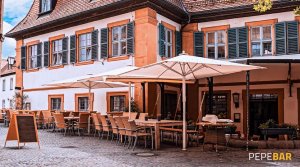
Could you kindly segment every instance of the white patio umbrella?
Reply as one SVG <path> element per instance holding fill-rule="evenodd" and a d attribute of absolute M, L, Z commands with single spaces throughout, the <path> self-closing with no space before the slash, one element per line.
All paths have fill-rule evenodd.
<path fill-rule="evenodd" d="M 129 81 L 133 79 L 138 79 L 142 80 L 146 78 L 149 79 L 149 78 L 156 79 L 158 83 L 161 80 L 181 80 L 182 86 L 182 92 L 183 114 L 183 150 L 186 150 L 186 85 L 187 81 L 195 80 L 203 78 L 225 75 L 244 71 L 248 71 L 258 69 L 263 69 L 262 67 L 240 64 L 230 62 L 198 57 L 194 56 L 189 56 L 184 53 L 179 56 L 172 58 L 156 63 L 139 68 L 122 74 L 117 76 L 111 76 L 106 79 L 113 81 L 124 81 L 124 79 Z"/>

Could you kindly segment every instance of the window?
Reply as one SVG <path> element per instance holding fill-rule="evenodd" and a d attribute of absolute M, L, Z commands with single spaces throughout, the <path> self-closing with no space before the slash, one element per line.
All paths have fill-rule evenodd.
<path fill-rule="evenodd" d="M 207 38 L 207 45 L 206 43 L 207 49 L 207 57 L 209 58 L 216 59 L 221 58 L 225 58 L 225 44 L 226 32 L 224 31 L 218 31 L 216 32 L 210 32 L 206 34 Z"/>
<path fill-rule="evenodd" d="M 165 29 L 165 36 L 166 34 L 165 39 L 165 46 L 166 50 L 165 55 L 167 58 L 171 58 L 172 56 L 172 46 L 173 32 L 170 30 L 166 28 Z"/>
<path fill-rule="evenodd" d="M 271 55 L 272 53 L 272 33 L 271 26 L 262 26 L 260 27 L 255 27 L 251 28 L 251 41 L 252 51 L 252 55 L 255 56 Z"/>
<path fill-rule="evenodd" d="M 112 30 L 112 57 L 115 57 L 127 54 L 127 25 L 122 25 L 124 26 L 113 27 Z"/>
<path fill-rule="evenodd" d="M 62 43 L 62 39 L 58 40 L 52 41 L 52 64 L 53 66 L 58 65 L 62 65 L 62 56 L 63 52 Z"/>
<path fill-rule="evenodd" d="M 113 112 L 124 112 L 125 110 L 125 95 L 121 95 L 123 96 L 110 96 L 110 111 Z"/>
<path fill-rule="evenodd" d="M 4 78 L 2 81 L 2 91 L 5 91 L 6 86 L 6 82 Z"/>
<path fill-rule="evenodd" d="M 2 109 L 6 108 L 5 107 L 5 100 L 2 100 Z"/>
<path fill-rule="evenodd" d="M 78 107 L 79 111 L 88 111 L 89 107 L 88 108 L 89 104 L 88 106 L 89 102 L 87 101 L 89 101 L 88 97 L 79 97 L 78 100 Z"/>
<path fill-rule="evenodd" d="M 91 60 L 92 58 L 92 54 L 91 52 L 92 48 L 91 44 L 92 46 L 91 39 L 91 33 L 87 33 L 79 35 L 79 60 L 80 62 L 87 61 Z"/>
<path fill-rule="evenodd" d="M 31 45 L 33 46 L 29 46 L 29 68 L 37 68 L 37 49 L 38 45 Z"/>
<path fill-rule="evenodd" d="M 219 119 L 225 119 L 230 118 L 230 115 L 228 107 L 230 104 L 229 99 L 228 99 L 230 95 L 226 93 L 214 93 L 213 98 L 213 107 L 212 111 L 209 111 L 209 100 L 208 96 L 206 96 L 205 103 L 205 108 L 206 114 L 212 114 L 217 115 Z"/>
<path fill-rule="evenodd" d="M 13 90 L 13 78 L 10 78 L 10 90 Z"/>
<path fill-rule="evenodd" d="M 62 99 L 60 98 L 51 98 L 51 110 L 58 110 L 58 111 L 62 110 Z"/>
<path fill-rule="evenodd" d="M 10 109 L 14 108 L 13 107 L 14 102 L 12 101 L 14 100 L 10 99 L 9 102 Z"/>
<path fill-rule="evenodd" d="M 40 1 L 41 3 L 41 13 L 43 13 L 47 12 L 51 10 L 51 0 L 42 0 Z"/>

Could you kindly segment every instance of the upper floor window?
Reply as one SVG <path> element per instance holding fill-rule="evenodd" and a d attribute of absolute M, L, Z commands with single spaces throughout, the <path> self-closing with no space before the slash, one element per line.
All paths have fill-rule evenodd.
<path fill-rule="evenodd" d="M 165 55 L 167 58 L 171 58 L 172 56 L 172 46 L 173 48 L 172 44 L 173 34 L 172 30 L 171 30 L 167 28 L 165 28 L 165 49 L 166 47 Z"/>
<path fill-rule="evenodd" d="M 38 57 L 37 49 L 38 45 L 31 45 L 33 46 L 29 46 L 29 50 L 28 54 L 29 52 L 29 58 L 28 56 L 29 60 L 29 65 L 28 67 L 32 69 L 33 68 L 37 68 L 37 55 Z"/>
<path fill-rule="evenodd" d="M 13 78 L 10 78 L 10 90 L 13 90 Z"/>
<path fill-rule="evenodd" d="M 87 33 L 79 35 L 79 62 L 88 61 L 92 59 L 92 40 L 91 38 L 92 34 L 90 33 Z"/>
<path fill-rule="evenodd" d="M 52 4 L 51 0 L 42 0 L 40 1 L 41 3 L 41 13 L 43 13 L 47 12 L 51 10 L 51 2 Z"/>
<path fill-rule="evenodd" d="M 272 53 L 272 30 L 271 26 L 262 26 L 258 27 L 252 27 L 251 30 L 251 39 L 252 55 L 255 56 L 271 55 Z"/>
<path fill-rule="evenodd" d="M 112 29 L 112 57 L 115 57 L 127 54 L 127 25 L 124 25 L 122 26 L 113 27 Z"/>
<path fill-rule="evenodd" d="M 62 39 L 58 40 L 56 40 L 52 42 L 52 64 L 53 66 L 58 65 L 62 65 L 63 47 L 62 49 Z"/>
<path fill-rule="evenodd" d="M 214 32 L 209 32 L 206 34 L 207 38 L 206 49 L 207 53 L 207 57 L 209 58 L 216 59 L 221 58 L 225 58 L 225 48 L 226 32 L 224 31 L 218 31 Z"/>
<path fill-rule="evenodd" d="M 2 91 L 5 91 L 6 85 L 6 80 L 4 78 L 2 81 Z"/>

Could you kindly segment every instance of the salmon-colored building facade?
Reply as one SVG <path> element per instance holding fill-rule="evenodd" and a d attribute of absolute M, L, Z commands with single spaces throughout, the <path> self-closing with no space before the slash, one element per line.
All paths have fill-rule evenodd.
<path fill-rule="evenodd" d="M 82 71 L 86 70 L 92 73 L 98 73 L 123 66 L 132 65 L 140 67 L 176 56 L 183 51 L 190 55 L 256 65 L 267 68 L 263 70 L 250 72 L 250 134 L 256 134 L 259 124 L 269 119 L 273 119 L 279 123 L 299 124 L 300 120 L 300 75 L 299 36 L 299 24 L 300 18 L 293 13 L 293 9 L 300 4 L 296 1 L 273 1 L 273 8 L 265 13 L 260 13 L 253 10 L 253 2 L 240 0 L 227 2 L 199 0 L 194 1 L 186 0 L 158 0 L 120 1 L 116 0 L 109 3 L 101 0 L 88 2 L 83 0 L 76 1 L 66 0 L 51 1 L 52 5 L 49 11 L 42 13 L 38 10 L 41 0 L 35 0 L 33 6 L 24 20 L 5 36 L 17 39 L 16 57 L 17 63 L 20 67 L 16 74 L 17 81 L 16 85 L 25 93 L 29 95 L 31 106 L 35 109 L 53 109 L 51 97 L 64 93 L 60 103 L 65 110 L 79 110 L 86 105 L 76 94 L 86 93 L 86 90 L 79 90 L 59 88 L 44 89 L 41 85 L 51 81 L 49 78 L 55 78 L 62 80 L 66 77 L 58 74 L 66 73 L 70 76 L 85 75 Z M 206 114 L 215 114 L 222 118 L 234 119 L 238 129 L 242 133 L 246 133 L 246 105 L 245 101 L 246 73 L 239 73 L 227 76 L 213 78 L 214 99 L 213 106 L 210 112 L 207 100 L 208 83 L 206 78 L 195 83 L 187 85 L 187 107 L 188 119 L 195 121 Z M 135 83 L 134 97 L 141 111 L 155 117 L 160 114 L 164 118 L 181 119 L 180 95 L 182 85 L 174 83 Z M 103 92 L 94 92 L 92 107 L 99 112 L 106 113 L 116 112 L 111 109 L 116 108 L 120 113 L 127 104 L 123 102 L 114 107 L 110 106 L 112 99 L 109 95 L 116 96 L 121 100 L 128 98 L 126 89 L 117 91 Z M 45 42 L 67 38 L 68 42 L 66 51 L 66 62 L 53 65 L 51 53 L 44 53 Z M 79 42 L 72 44 L 72 39 L 78 40 L 82 34 L 94 33 L 96 40 L 94 44 L 97 48 L 86 61 L 79 61 L 83 55 L 79 50 Z M 21 52 L 23 47 L 28 50 L 32 46 L 43 42 L 43 48 L 40 54 L 42 63 L 35 67 L 29 67 L 27 63 L 35 57 Z M 116 49 L 117 42 L 124 47 L 122 41 L 114 38 L 115 27 L 122 27 L 124 24 L 134 29 L 126 29 L 126 50 Z M 73 49 L 79 51 L 74 54 Z M 33 85 L 32 80 L 37 81 Z M 74 7 L 80 5 L 79 9 Z M 26 58 L 27 62 L 21 60 Z"/>

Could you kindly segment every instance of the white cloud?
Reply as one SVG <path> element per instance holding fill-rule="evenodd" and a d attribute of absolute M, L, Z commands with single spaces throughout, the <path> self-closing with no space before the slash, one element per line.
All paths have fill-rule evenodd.
<path fill-rule="evenodd" d="M 6 33 L 19 23 L 26 15 L 32 4 L 33 0 L 5 0 L 4 3 L 4 14 L 3 31 L 4 35 Z M 6 58 L 9 56 L 15 56 L 15 52 L 16 42 L 14 39 L 10 38 L 5 38 L 3 45 L 3 49 L 2 58 Z"/>

